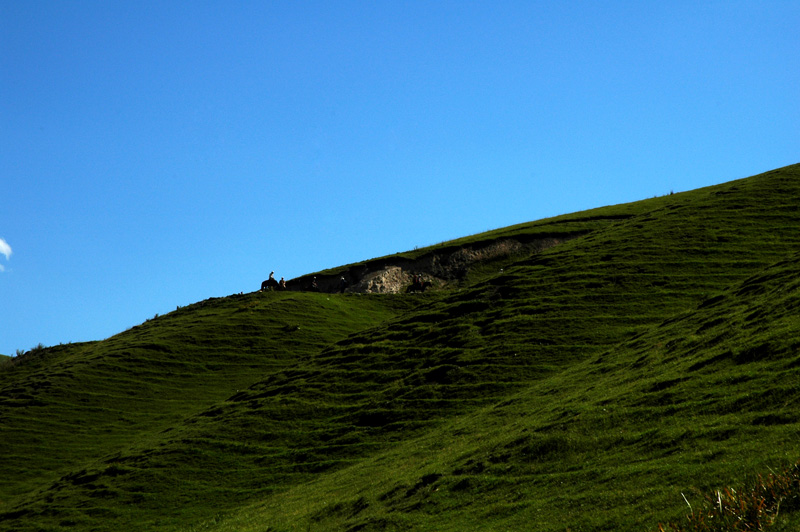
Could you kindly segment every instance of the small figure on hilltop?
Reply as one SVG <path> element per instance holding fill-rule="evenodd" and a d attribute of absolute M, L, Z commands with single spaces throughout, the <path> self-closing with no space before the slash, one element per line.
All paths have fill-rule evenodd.
<path fill-rule="evenodd" d="M 348 285 L 348 284 L 343 275 L 340 280 L 340 292 L 343 293 L 344 293 Z"/>
<path fill-rule="evenodd" d="M 278 283 L 274 277 L 274 271 L 271 271 L 268 279 L 262 282 L 261 287 L 261 291 L 269 290 L 273 290 L 279 287 Z"/>
<path fill-rule="evenodd" d="M 412 274 L 412 284 L 407 288 L 406 293 L 419 292 L 424 292 L 428 288 L 432 287 L 432 281 L 425 281 L 421 274 Z"/>
<path fill-rule="evenodd" d="M 282 290 L 286 290 L 286 282 L 283 276 L 280 280 L 279 283 L 279 288 Z"/>
<path fill-rule="evenodd" d="M 311 291 L 316 292 L 320 291 L 319 290 L 316 277 L 313 277 L 311 285 Z"/>

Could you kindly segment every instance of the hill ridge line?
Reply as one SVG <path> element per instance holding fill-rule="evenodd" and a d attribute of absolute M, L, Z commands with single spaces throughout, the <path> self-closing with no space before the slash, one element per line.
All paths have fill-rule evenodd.
<path fill-rule="evenodd" d="M 516 254 L 536 254 L 565 242 L 588 234 L 590 230 L 571 233 L 555 233 L 551 236 L 543 236 L 493 239 L 469 244 L 438 247 L 414 258 L 409 258 L 398 255 L 370 260 L 345 267 L 335 273 L 323 273 L 307 274 L 287 281 L 287 290 L 310 290 L 312 282 L 315 278 L 320 291 L 332 293 L 341 291 L 341 279 L 344 278 L 347 286 L 344 292 L 355 293 L 398 293 L 411 285 L 413 274 L 420 274 L 440 288 L 463 279 L 473 264 L 509 257 Z"/>

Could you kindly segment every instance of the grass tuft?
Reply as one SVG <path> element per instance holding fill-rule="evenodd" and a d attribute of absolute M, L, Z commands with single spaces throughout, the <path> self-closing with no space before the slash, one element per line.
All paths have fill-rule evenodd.
<path fill-rule="evenodd" d="M 772 472 L 766 475 L 758 475 L 747 483 L 736 488 L 730 487 L 719 489 L 705 495 L 696 512 L 684 495 L 691 512 L 686 518 L 687 523 L 677 523 L 659 524 L 659 532 L 731 532 L 773 530 L 777 527 L 784 528 L 788 522 L 778 520 L 785 515 L 800 510 L 800 462 L 776 472 Z"/>

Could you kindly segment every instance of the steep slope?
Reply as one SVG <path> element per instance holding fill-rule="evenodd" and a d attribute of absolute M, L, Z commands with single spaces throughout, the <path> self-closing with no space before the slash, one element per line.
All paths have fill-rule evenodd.
<path fill-rule="evenodd" d="M 764 270 L 675 318 L 669 319 L 623 343 L 507 396 L 504 400 L 456 417 L 424 434 L 353 465 L 263 500 L 204 530 L 295 530 L 467 530 L 475 528 L 505 530 L 654 530 L 658 521 L 677 520 L 688 512 L 682 493 L 699 508 L 698 490 L 719 489 L 751 473 L 796 460 L 800 454 L 800 253 Z M 793 531 L 800 523 L 797 500 L 793 507 L 786 503 L 776 526 Z"/>
<path fill-rule="evenodd" d="M 685 332 L 669 321 L 695 312 L 707 331 L 726 325 L 706 316 L 721 294 L 800 249 L 800 168 L 795 166 L 714 187 L 561 217 L 494 232 L 495 237 L 551 232 L 559 226 L 584 235 L 529 255 L 500 257 L 466 273 L 461 290 L 413 296 L 294 294 L 249 295 L 215 302 L 229 310 L 208 317 L 215 358 L 201 358 L 204 364 L 224 366 L 216 356 L 221 349 L 250 361 L 267 337 L 271 354 L 287 348 L 285 355 L 240 372 L 236 386 L 214 386 L 216 394 L 195 402 L 193 394 L 217 379 L 177 376 L 195 383 L 191 393 L 176 391 L 171 400 L 184 406 L 157 422 L 136 416 L 129 432 L 107 421 L 108 436 L 97 438 L 86 431 L 84 447 L 43 418 L 28 426 L 20 414 L 11 415 L 19 450 L 3 467 L 23 488 L 0 516 L 16 531 L 71 525 L 79 529 L 118 529 L 123 522 L 165 531 L 193 521 L 213 527 L 212 517 L 261 499 L 270 511 L 252 510 L 253 529 L 277 523 L 288 529 L 427 527 L 438 530 L 479 519 L 487 528 L 527 522 L 537 515 L 542 529 L 562 530 L 566 516 L 585 530 L 608 529 L 614 521 L 640 524 L 655 500 L 676 512 L 683 500 L 673 501 L 656 473 L 684 467 L 676 482 L 711 472 L 725 476 L 742 470 L 714 453 L 686 462 L 662 462 L 663 447 L 647 445 L 646 432 L 655 428 L 654 440 L 672 442 L 677 434 L 673 425 L 656 425 L 674 414 L 670 401 L 627 405 L 630 392 L 653 398 L 682 384 L 667 370 L 632 352 L 637 341 L 643 353 L 683 339 Z M 105 359 L 78 352 L 64 358 L 49 350 L 29 373 L 0 372 L 4 387 L 24 383 L 28 412 L 54 412 L 67 422 L 102 417 L 63 397 L 80 397 L 91 379 L 65 386 L 61 396 L 43 394 L 40 376 L 59 377 L 76 361 Z M 176 319 L 166 352 L 152 358 L 176 364 L 176 376 L 190 366 L 200 331 L 187 328 L 203 307 L 151 321 L 153 335 L 167 334 L 158 320 Z M 136 376 L 135 365 L 95 376 L 107 386 L 96 394 L 104 409 L 117 411 L 125 401 L 111 389 L 120 376 L 159 392 L 159 375 Z M 71 447 L 25 483 L 24 470 L 33 466 L 42 432 L 50 428 Z M 785 443 L 796 454 L 786 434 L 797 435 L 793 422 L 755 425 L 747 445 Z M 581 407 L 584 403 L 635 415 L 618 418 Z M 720 398 L 737 384 L 736 378 L 713 383 Z M 293 332 L 318 331 L 300 347 L 293 345 Z M 649 378 L 668 383 L 626 381 L 640 369 Z M 554 490 L 568 480 L 577 486 L 555 499 Z M 327 309 L 320 320 L 306 309 L 316 303 Z M 273 299 L 302 309 L 265 308 Z M 785 391 L 784 381 L 766 380 L 759 384 Z M 261 330 L 266 315 L 277 317 L 270 332 Z M 771 420 L 763 404 L 750 409 Z M 527 499 L 550 501 L 549 511 Z M 770 344 L 795 331 L 787 326 Z M 730 411 L 731 424 L 747 417 Z M 541 463 L 529 479 L 521 472 Z M 625 507 L 639 508 L 633 521 Z M 617 460 L 642 467 L 620 468 Z M 599 501 L 587 499 L 586 492 L 598 493 Z M 719 448 L 735 443 L 719 437 Z M 340 333 L 328 334 L 329 320 Z M 765 452 L 765 463 L 777 455 Z"/>

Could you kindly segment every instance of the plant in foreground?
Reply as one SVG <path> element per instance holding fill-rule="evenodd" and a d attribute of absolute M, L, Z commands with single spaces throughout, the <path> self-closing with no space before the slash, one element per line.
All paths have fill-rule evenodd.
<path fill-rule="evenodd" d="M 658 532 L 721 532 L 762 531 L 767 529 L 775 523 L 780 511 L 789 512 L 800 510 L 800 461 L 778 473 L 773 472 L 766 476 L 759 475 L 744 487 L 738 489 L 730 488 L 719 490 L 705 496 L 702 509 L 695 511 L 688 502 L 691 513 L 687 518 L 689 522 L 684 525 L 673 523 L 659 524 Z"/>

